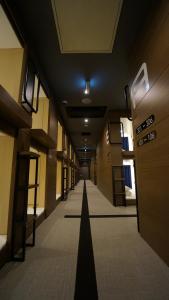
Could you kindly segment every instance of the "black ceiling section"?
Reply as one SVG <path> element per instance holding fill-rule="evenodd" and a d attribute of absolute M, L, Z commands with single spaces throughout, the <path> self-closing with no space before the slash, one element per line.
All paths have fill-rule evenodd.
<path fill-rule="evenodd" d="M 130 71 L 128 68 L 128 60 L 131 49 L 134 44 L 135 39 L 141 31 L 145 22 L 154 6 L 154 0 L 123 0 L 123 5 L 120 17 L 113 49 L 112 53 L 108 54 L 61 54 L 57 34 L 52 8 L 51 0 L 31 0 L 27 1 L 19 0 L 6 0 L 12 10 L 17 17 L 22 28 L 23 34 L 27 41 L 28 46 L 31 47 L 35 62 L 39 69 L 46 89 L 56 102 L 58 110 L 62 115 L 66 128 L 70 133 L 75 146 L 79 148 L 82 144 L 81 139 L 81 132 L 87 130 L 82 128 L 81 118 L 91 118 L 87 131 L 91 132 L 91 139 L 95 146 L 104 125 L 104 118 L 98 118 L 99 113 L 93 112 L 93 107 L 107 107 L 108 109 L 117 110 L 125 109 L 124 86 L 129 83 L 130 75 Z M 79 83 L 82 80 L 88 80 L 86 79 L 94 80 L 95 85 L 91 87 L 89 97 L 92 101 L 90 110 L 85 106 L 81 102 L 84 97 L 83 90 Z M 76 112 L 70 109 L 72 106 L 79 107 Z M 68 106 L 63 106 L 63 100 L 68 100 Z M 69 118 L 67 114 L 76 116 L 73 118 Z M 73 133 L 79 131 L 79 137 Z"/>
<path fill-rule="evenodd" d="M 87 107 L 83 107 L 83 106 L 76 107 L 72 106 L 73 107 L 66 107 L 66 111 L 69 118 L 103 118 L 105 114 L 106 110 L 106 106 L 90 107 L 92 106 Z"/>
<path fill-rule="evenodd" d="M 81 135 L 84 136 L 90 136 L 91 134 L 91 132 L 81 132 Z"/>

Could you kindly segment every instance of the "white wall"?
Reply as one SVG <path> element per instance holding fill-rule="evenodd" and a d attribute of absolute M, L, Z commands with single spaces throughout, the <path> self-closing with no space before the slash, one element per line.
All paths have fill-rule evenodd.
<path fill-rule="evenodd" d="M 127 160 L 123 160 L 123 165 L 130 165 L 131 167 L 131 177 L 132 185 L 132 189 L 128 187 L 125 186 L 126 196 L 126 198 L 132 199 L 136 199 L 135 181 L 134 165 L 133 160 L 129 159 Z"/>
<path fill-rule="evenodd" d="M 126 118 L 120 118 L 120 120 L 123 124 L 124 132 L 124 137 L 128 137 L 129 143 L 129 151 L 133 151 L 133 131 L 132 122 L 130 121 Z"/>

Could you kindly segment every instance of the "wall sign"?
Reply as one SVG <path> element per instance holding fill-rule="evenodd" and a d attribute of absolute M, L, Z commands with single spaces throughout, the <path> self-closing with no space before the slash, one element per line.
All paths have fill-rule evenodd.
<path fill-rule="evenodd" d="M 132 103 L 133 109 L 135 109 L 138 103 L 144 96 L 149 89 L 149 81 L 148 77 L 147 66 L 145 62 L 141 65 L 141 66 L 132 84 L 130 91 Z"/>
<path fill-rule="evenodd" d="M 147 128 L 153 124 L 155 120 L 155 116 L 154 115 L 150 115 L 143 123 L 136 128 L 136 133 L 137 135 Z"/>
<path fill-rule="evenodd" d="M 139 146 L 143 146 L 143 145 L 148 143 L 156 138 L 157 134 L 156 131 L 153 131 L 149 133 L 142 138 L 138 140 L 137 145 Z"/>
<path fill-rule="evenodd" d="M 157 136 L 157 134 L 155 130 L 152 131 L 144 136 L 142 137 L 144 138 L 139 139 L 137 143 L 137 146 L 143 146 L 143 145 L 148 143 L 154 140 L 155 140 L 155 139 Z"/>

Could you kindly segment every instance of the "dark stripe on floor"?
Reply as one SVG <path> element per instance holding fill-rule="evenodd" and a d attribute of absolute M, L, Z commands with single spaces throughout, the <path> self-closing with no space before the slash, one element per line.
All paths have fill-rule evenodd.
<path fill-rule="evenodd" d="M 122 218 L 127 217 L 125 218 L 132 217 L 137 217 L 137 215 L 135 214 L 115 214 L 113 215 L 90 215 L 87 217 L 92 218 Z M 64 218 L 81 218 L 81 215 L 65 215 Z"/>
<path fill-rule="evenodd" d="M 89 213 L 87 197 L 86 188 L 86 183 L 84 182 L 83 196 L 82 207 L 81 220 L 80 229 L 79 246 L 78 250 L 77 267 L 76 276 L 75 293 L 74 298 L 75 300 L 90 299 L 94 300 L 98 299 L 98 295 L 97 288 L 95 268 L 92 241 L 91 231 L 89 217 Z"/>

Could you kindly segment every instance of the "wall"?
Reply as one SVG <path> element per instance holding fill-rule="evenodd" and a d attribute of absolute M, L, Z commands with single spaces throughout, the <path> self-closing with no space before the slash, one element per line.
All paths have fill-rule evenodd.
<path fill-rule="evenodd" d="M 49 107 L 49 99 L 44 97 L 44 98 L 39 97 L 39 103 L 38 112 L 33 114 L 33 119 L 32 128 L 35 129 L 43 129 L 47 134 L 48 132 L 48 125 Z"/>
<path fill-rule="evenodd" d="M 22 69 L 23 55 L 23 49 L 0 49 L 0 83 L 13 98 L 17 103 L 19 99 L 20 89 L 20 85 Z"/>
<path fill-rule="evenodd" d="M 63 131 L 62 127 L 58 121 L 57 139 L 57 151 L 62 151 L 63 147 Z"/>
<path fill-rule="evenodd" d="M 95 168 L 94 163 L 95 165 L 95 160 L 93 159 L 91 159 L 90 168 L 90 178 L 93 183 L 94 183 L 94 178 L 95 176 L 94 177 L 95 173 Z"/>
<path fill-rule="evenodd" d="M 122 165 L 121 145 L 112 145 L 108 143 L 107 132 L 107 124 L 106 124 L 100 141 L 97 147 L 97 152 L 96 156 L 97 164 L 97 185 L 98 187 L 101 191 L 111 202 L 113 201 L 112 178 L 112 165 Z M 116 137 L 121 135 L 120 134 L 120 124 L 119 127 L 115 126 L 115 131 L 114 133 Z M 114 120 L 117 121 L 116 117 Z M 118 119 L 119 120 L 120 116 Z"/>
<path fill-rule="evenodd" d="M 132 60 L 130 64 L 132 74 L 131 83 L 143 62 L 146 62 L 147 66 L 149 81 L 149 87 L 148 91 L 143 93 L 143 90 L 138 88 L 136 100 L 136 107 L 132 109 L 134 131 L 137 179 L 138 193 L 138 199 L 140 222 L 140 232 L 142 236 L 167 263 L 169 266 L 169 175 L 169 137 L 168 133 L 169 123 L 169 37 L 169 1 L 160 1 L 157 8 L 153 12 L 143 36 L 138 37 L 137 45 L 132 55 Z M 153 125 L 136 136 L 135 129 L 151 114 L 155 114 L 155 121 Z M 137 141 L 146 134 L 152 130 L 156 130 L 157 138 L 149 143 L 139 147 L 137 145 Z"/>
<path fill-rule="evenodd" d="M 0 205 L 0 234 L 5 235 L 7 235 L 8 227 L 8 222 L 10 195 L 11 190 L 12 170 L 13 157 L 14 143 L 14 138 L 4 134 L 0 133 L 0 194 L 1 198 Z"/>
<path fill-rule="evenodd" d="M 89 166 L 88 165 L 84 166 L 86 165 L 80 167 L 80 179 L 83 180 L 88 180 L 89 178 Z"/>
<path fill-rule="evenodd" d="M 61 192 L 62 176 L 62 162 L 61 160 L 57 160 L 57 164 L 56 168 L 57 166 L 57 170 L 56 185 L 56 193 L 57 197 L 60 197 L 61 196 Z"/>

